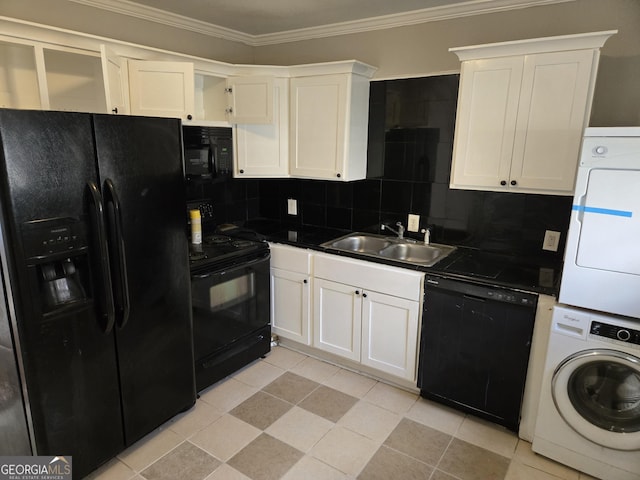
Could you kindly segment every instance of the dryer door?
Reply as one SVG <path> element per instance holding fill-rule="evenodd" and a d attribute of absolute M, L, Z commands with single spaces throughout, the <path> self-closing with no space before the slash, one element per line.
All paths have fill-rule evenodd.
<path fill-rule="evenodd" d="M 555 371 L 552 381 L 552 393 L 555 404 L 561 416 L 576 432 L 593 442 L 608 448 L 622 450 L 640 450 L 640 358 L 619 351 L 606 349 L 594 349 L 576 353 L 564 360 Z"/>

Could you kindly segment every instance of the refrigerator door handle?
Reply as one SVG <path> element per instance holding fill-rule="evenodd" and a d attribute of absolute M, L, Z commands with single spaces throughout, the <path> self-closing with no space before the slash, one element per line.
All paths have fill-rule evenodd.
<path fill-rule="evenodd" d="M 111 277 L 108 248 L 105 234 L 104 213 L 102 199 L 98 186 L 93 182 L 87 182 L 87 188 L 89 195 L 88 200 L 90 205 L 89 214 L 90 215 L 94 249 L 98 256 L 98 274 L 96 280 L 96 296 L 100 296 L 97 302 L 100 324 L 101 328 L 105 334 L 110 333 L 114 326 L 115 322 L 115 310 L 111 285 Z"/>
<path fill-rule="evenodd" d="M 107 214 L 109 237 L 109 243 L 112 261 L 114 299 L 116 314 L 116 323 L 119 328 L 124 327 L 129 319 L 130 307 L 129 289 L 127 275 L 127 266 L 125 250 L 125 244 L 123 235 L 121 206 L 112 180 L 108 178 L 104 181 L 104 188 L 105 206 Z"/>

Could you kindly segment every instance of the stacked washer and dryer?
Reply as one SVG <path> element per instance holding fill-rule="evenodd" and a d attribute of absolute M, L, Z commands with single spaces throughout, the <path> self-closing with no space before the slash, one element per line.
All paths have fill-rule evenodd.
<path fill-rule="evenodd" d="M 596 477 L 608 480 L 640 480 L 640 127 L 587 128 L 584 137 L 571 216 L 558 306 L 554 308 L 537 420 L 532 449 L 538 453 Z"/>

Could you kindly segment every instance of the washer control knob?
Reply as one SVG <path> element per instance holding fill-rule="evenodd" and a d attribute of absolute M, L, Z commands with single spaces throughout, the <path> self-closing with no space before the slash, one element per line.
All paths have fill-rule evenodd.
<path fill-rule="evenodd" d="M 617 331 L 616 335 L 619 340 L 624 341 L 628 341 L 631 337 L 631 333 L 627 330 L 625 329 L 621 329 Z"/>

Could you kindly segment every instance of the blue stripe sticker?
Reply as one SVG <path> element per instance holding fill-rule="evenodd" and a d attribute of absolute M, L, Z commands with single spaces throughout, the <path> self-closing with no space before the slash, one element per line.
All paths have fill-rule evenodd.
<path fill-rule="evenodd" d="M 625 217 L 632 217 L 633 212 L 629 211 L 618 210 L 601 208 L 576 205 L 572 205 L 572 210 L 582 212 L 609 215 Z"/>

